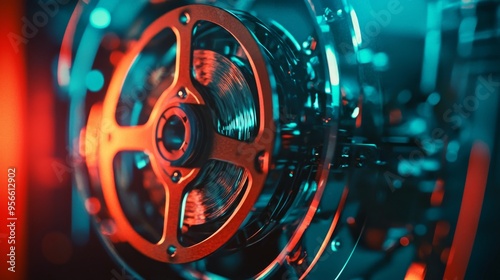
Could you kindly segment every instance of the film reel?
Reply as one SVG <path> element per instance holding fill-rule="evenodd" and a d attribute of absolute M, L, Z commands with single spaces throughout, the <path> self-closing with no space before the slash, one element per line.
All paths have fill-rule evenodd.
<path fill-rule="evenodd" d="M 150 259 L 167 263 L 193 263 L 217 252 L 222 255 L 249 247 L 286 228 L 291 240 L 276 252 L 275 259 L 266 266 L 251 272 L 256 277 L 266 277 L 285 262 L 295 250 L 320 201 L 327 179 L 329 162 L 333 155 L 333 148 L 323 149 L 324 143 L 336 136 L 332 118 L 337 118 L 339 93 L 301 92 L 319 79 L 312 65 L 301 62 L 296 56 L 300 48 L 294 38 L 279 26 L 268 27 L 250 14 L 238 12 L 233 14 L 212 6 L 188 5 L 170 11 L 151 23 L 117 67 L 102 104 L 93 105 L 87 126 L 80 136 L 92 181 L 98 188 L 97 197 L 105 205 L 121 239 Z M 147 82 L 153 84 L 143 100 L 135 99 L 130 113 L 126 109 L 125 101 L 134 85 L 134 71 L 143 71 L 141 58 L 148 55 L 161 62 L 153 66 Z M 143 172 L 123 166 L 133 164 L 133 157 L 142 159 Z M 142 110 L 134 115 L 133 110 L 141 105 Z M 307 73 L 307 79 L 294 79 Z M 154 208 L 148 216 L 146 206 Z M 142 201 L 138 204 L 139 197 L 154 202 Z M 131 182 L 120 184 L 125 177 Z M 131 183 L 145 185 L 138 188 Z M 304 108 L 296 101 L 309 106 Z M 193 274 L 201 273 L 191 268 Z"/>
<path fill-rule="evenodd" d="M 71 96 L 70 141 L 77 141 L 74 148 L 84 160 L 75 179 L 86 203 L 100 205 L 91 215 L 99 234 L 115 259 L 135 276 L 146 278 L 179 277 L 186 279 L 266 278 L 297 279 L 320 277 L 325 270 L 318 265 L 337 253 L 327 275 L 355 277 L 357 272 L 346 272 L 346 266 L 359 252 L 370 256 L 358 274 L 368 277 L 378 273 L 378 262 L 390 263 L 393 255 L 407 256 L 400 270 L 388 275 L 424 277 L 426 269 L 434 270 L 433 255 L 449 251 L 449 229 L 455 218 L 442 214 L 444 187 L 452 179 L 445 172 L 451 162 L 442 160 L 452 148 L 463 143 L 446 124 L 442 134 L 452 139 L 436 139 L 430 127 L 439 127 L 439 108 L 433 108 L 442 99 L 448 102 L 452 98 L 440 93 L 443 87 L 422 88 L 419 96 L 408 93 L 412 88 L 398 92 L 381 89 L 381 80 L 389 67 L 387 54 L 369 49 L 356 12 L 349 1 L 291 1 L 289 11 L 298 18 L 296 23 L 275 12 L 279 7 L 286 8 L 285 2 L 245 1 L 138 1 L 117 4 L 110 1 L 101 1 L 89 7 L 78 6 L 73 16 L 89 16 L 90 24 L 85 27 L 73 62 L 62 48 L 59 76 L 69 75 L 71 80 L 67 89 Z M 72 86 L 82 84 L 86 72 L 98 67 L 107 79 L 97 96 L 90 96 L 84 87 Z M 444 13 L 455 8 L 429 5 L 429 13 Z M 454 59 L 433 57 L 433 63 L 451 65 Z M 74 26 L 66 31 L 71 37 L 76 30 Z M 418 145 L 430 141 L 436 145 Z M 402 65 L 390 65 L 397 70 Z M 443 268 L 443 261 L 435 266 Z"/>

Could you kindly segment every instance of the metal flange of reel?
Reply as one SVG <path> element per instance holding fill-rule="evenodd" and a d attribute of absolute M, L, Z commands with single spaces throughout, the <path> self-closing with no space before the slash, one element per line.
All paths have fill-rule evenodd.
<path fill-rule="evenodd" d="M 126 233 L 127 241 L 136 249 L 152 259 L 170 263 L 183 263 L 198 260 L 216 251 L 232 237 L 241 225 L 253 206 L 263 187 L 268 168 L 268 163 L 273 150 L 273 139 L 263 138 L 264 133 L 269 130 L 273 131 L 272 100 L 269 93 L 271 89 L 266 67 L 258 46 L 252 36 L 235 17 L 217 8 L 207 6 L 193 5 L 173 10 L 156 20 L 145 32 L 135 47 L 126 56 L 116 71 L 102 106 L 102 119 L 114 121 L 120 92 L 129 68 L 141 50 L 157 33 L 166 28 L 173 29 L 177 39 L 176 67 L 174 82 L 162 93 L 145 125 L 125 127 L 111 121 L 106 133 L 101 134 L 97 153 L 99 160 L 98 166 L 104 197 L 112 216 L 116 222 L 118 231 Z M 205 104 L 204 98 L 192 84 L 190 69 L 192 54 L 191 39 L 194 26 L 198 20 L 209 21 L 226 29 L 241 42 L 252 65 L 256 78 L 259 82 L 257 88 L 260 106 L 260 127 L 256 137 L 250 142 L 244 142 L 225 137 L 214 131 L 208 132 L 210 145 L 202 138 L 195 140 L 194 133 L 202 133 L 200 128 L 211 130 L 211 120 L 197 116 L 189 106 L 201 106 Z M 208 149 L 207 159 L 215 159 L 232 163 L 245 169 L 249 176 L 242 199 L 232 215 L 214 234 L 198 244 L 184 247 L 178 240 L 181 210 L 184 196 L 188 185 L 200 172 L 199 168 L 184 166 L 178 162 L 181 158 L 203 153 Z M 113 158 L 119 151 L 143 151 L 148 155 L 155 173 L 161 180 L 167 194 L 164 231 L 160 242 L 153 244 L 137 234 L 123 213 L 114 184 Z M 258 168 L 255 163 L 257 159 L 242 155 L 240 151 L 258 151 L 262 166 Z M 180 146 L 167 147 L 164 143 L 174 138 L 176 133 L 181 140 Z"/>
<path fill-rule="evenodd" d="M 348 29 L 339 39 L 326 30 L 330 23 L 321 15 L 324 11 L 314 11 L 322 21 L 315 23 L 310 46 L 300 46 L 286 29 L 275 22 L 265 23 L 250 14 L 203 5 L 188 5 L 170 9 L 153 21 L 128 45 L 124 56 L 112 71 L 112 76 L 103 99 L 93 105 L 81 139 L 82 143 L 94 143 L 83 148 L 88 172 L 90 176 L 90 195 L 101 199 L 103 210 L 94 217 L 99 227 L 110 219 L 116 227 L 113 236 L 105 236 L 111 247 L 117 248 L 129 245 L 140 254 L 139 258 L 157 267 L 167 264 L 194 277 L 214 272 L 198 268 L 198 263 L 213 262 L 237 252 L 243 252 L 273 239 L 278 247 L 265 265 L 252 267 L 251 278 L 268 278 L 279 272 L 303 278 L 312 270 L 327 247 L 339 220 L 348 191 L 342 183 L 324 198 L 336 148 L 341 101 L 340 77 L 341 67 L 334 42 L 352 33 L 353 20 L 348 7 L 339 2 L 339 9 L 344 9 L 345 15 L 338 24 Z M 129 78 L 151 70 L 140 63 L 152 46 L 160 53 L 173 54 L 171 69 L 152 69 L 150 76 L 159 81 L 148 94 L 154 97 L 152 102 L 148 99 L 138 101 L 144 108 L 136 119 L 124 121 L 120 113 L 125 93 L 132 87 Z M 215 210 L 223 213 L 212 220 L 205 216 L 206 205 L 200 203 L 193 213 L 184 213 L 186 207 L 202 200 L 189 200 L 193 190 L 201 191 L 205 180 L 225 180 L 224 176 L 208 176 L 213 169 L 238 169 L 234 176 L 239 178 L 234 188 L 225 188 L 224 192 L 234 192 L 236 197 L 211 200 L 232 206 Z M 239 115 L 223 111 L 226 107 L 249 102 L 233 91 L 212 92 L 229 85 L 223 79 L 228 80 L 255 103 L 248 113 Z M 144 222 L 140 214 L 148 211 L 160 219 L 158 236 L 148 237 L 143 231 L 149 231 L 157 224 Z M 304 248 L 304 237 L 310 231 L 322 240 L 319 248 Z M 252 127 L 246 131 L 227 134 L 228 127 L 242 125 L 253 115 L 253 109 L 255 114 Z M 315 218 L 328 212 L 327 218 L 320 218 L 327 226 L 319 232 L 309 230 Z M 133 180 L 137 166 L 148 167 L 143 180 Z M 166 29 L 169 44 L 158 44 Z M 237 99 L 235 103 L 219 100 L 226 97 Z M 124 257 L 114 249 L 110 249 L 117 259 Z M 199 236 L 187 236 L 198 229 L 203 233 Z M 205 79 L 220 82 L 208 87 Z M 213 161 L 228 163 L 215 168 Z M 215 184 L 209 191 L 216 192 L 219 185 Z M 140 190 L 131 196 L 131 188 Z M 224 67 L 228 74 L 217 67 Z M 186 224 L 187 214 L 191 220 Z"/>

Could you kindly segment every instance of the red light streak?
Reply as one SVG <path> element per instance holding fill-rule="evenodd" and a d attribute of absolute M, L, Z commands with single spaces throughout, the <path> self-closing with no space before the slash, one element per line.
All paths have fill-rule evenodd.
<path fill-rule="evenodd" d="M 1 221 L 7 221 L 7 170 L 12 167 L 16 168 L 15 185 L 15 200 L 16 204 L 15 215 L 18 219 L 15 224 L 15 274 L 7 270 L 7 253 L 13 244 L 8 245 L 5 233 L 10 234 L 4 224 L 0 232 L 2 236 L 0 240 L 2 269 L 0 271 L 0 279 L 24 279 L 27 268 L 26 262 L 27 242 L 26 236 L 27 206 L 27 165 L 25 148 L 26 138 L 26 104 L 27 100 L 24 47 L 22 43 L 17 46 L 18 53 L 5 34 L 13 33 L 19 35 L 21 31 L 22 18 L 24 11 L 24 1 L 2 1 L 0 7 L 2 22 L 0 26 L 0 34 L 6 37 L 0 41 L 0 84 L 2 88 L 2 94 L 0 94 L 0 122 L 1 126 L 0 141 L 0 177 L 4 185 L 0 197 Z"/>
<path fill-rule="evenodd" d="M 444 181 L 441 179 L 440 179 L 436 181 L 436 184 L 434 189 L 431 195 L 430 201 L 432 206 L 440 206 L 442 203 L 444 196 Z"/>
<path fill-rule="evenodd" d="M 412 263 L 407 271 L 407 274 L 406 274 L 404 279 L 407 280 L 420 280 L 424 279 L 425 274 L 425 270 L 426 268 L 424 264 L 420 263 Z"/>
<path fill-rule="evenodd" d="M 477 229 L 481 211 L 488 176 L 488 172 L 490 160 L 490 154 L 488 146 L 484 143 L 480 141 L 476 141 L 473 146 L 471 151 L 462 202 L 460 210 L 456 229 L 449 255 L 447 264 L 444 275 L 444 279 L 464 279 L 469 260 L 472 250 Z"/>

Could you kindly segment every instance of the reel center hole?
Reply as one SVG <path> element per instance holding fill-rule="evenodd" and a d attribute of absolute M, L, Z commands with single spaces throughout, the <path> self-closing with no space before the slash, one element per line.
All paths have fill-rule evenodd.
<path fill-rule="evenodd" d="M 185 125 L 182 119 L 176 115 L 172 115 L 167 121 L 163 129 L 163 135 L 162 140 L 165 147 L 169 152 L 176 151 L 180 149 L 185 141 L 185 137 L 186 131 Z"/>

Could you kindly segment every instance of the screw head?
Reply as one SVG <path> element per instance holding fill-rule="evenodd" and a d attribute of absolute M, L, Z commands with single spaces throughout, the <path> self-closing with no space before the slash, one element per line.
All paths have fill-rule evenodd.
<path fill-rule="evenodd" d="M 181 171 L 174 171 L 171 177 L 172 181 L 175 183 L 179 182 L 182 176 L 183 175 L 179 172 Z"/>
<path fill-rule="evenodd" d="M 184 25 L 186 25 L 190 20 L 190 16 L 188 12 L 183 12 L 179 17 L 179 22 L 183 24 Z"/>
<path fill-rule="evenodd" d="M 182 99 L 186 98 L 187 94 L 185 90 L 186 89 L 180 89 L 177 94 L 178 97 Z"/>
<path fill-rule="evenodd" d="M 175 258 L 176 252 L 177 251 L 175 246 L 172 245 L 168 247 L 167 250 L 167 254 L 171 257 L 173 258 L 174 256 Z"/>
<path fill-rule="evenodd" d="M 265 164 L 266 156 L 264 151 L 262 151 L 258 153 L 255 159 L 256 163 L 257 170 L 261 172 L 263 172 L 265 167 Z"/>
<path fill-rule="evenodd" d="M 333 252 L 337 252 L 340 248 L 341 247 L 341 243 L 339 239 L 335 238 L 331 243 L 331 249 Z"/>

